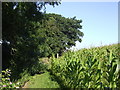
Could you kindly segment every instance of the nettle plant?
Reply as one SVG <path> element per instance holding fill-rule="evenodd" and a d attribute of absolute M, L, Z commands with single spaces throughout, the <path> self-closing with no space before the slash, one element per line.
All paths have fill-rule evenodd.
<path fill-rule="evenodd" d="M 20 84 L 19 82 L 17 83 L 15 83 L 11 82 L 10 78 L 11 74 L 11 70 L 7 69 L 5 70 L 3 70 L 1 74 L 0 72 L 1 81 L 0 79 L 0 87 L 1 89 L 8 88 L 19 88 Z"/>

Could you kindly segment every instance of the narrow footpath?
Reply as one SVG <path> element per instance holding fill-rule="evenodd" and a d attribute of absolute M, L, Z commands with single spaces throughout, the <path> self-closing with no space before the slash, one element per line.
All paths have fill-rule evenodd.
<path fill-rule="evenodd" d="M 33 78 L 27 82 L 25 84 L 22 88 L 59 88 L 60 87 L 58 83 L 57 82 L 52 80 L 49 72 L 46 72 L 42 74 L 38 74 L 34 76 L 33 77 Z"/>

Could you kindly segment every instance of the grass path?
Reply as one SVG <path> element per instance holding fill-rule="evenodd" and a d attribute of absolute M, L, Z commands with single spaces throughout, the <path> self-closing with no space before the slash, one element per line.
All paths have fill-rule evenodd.
<path fill-rule="evenodd" d="M 28 81 L 24 86 L 23 88 L 59 88 L 59 86 L 57 82 L 52 80 L 50 75 L 49 72 L 45 72 L 47 73 L 40 74 L 33 76 L 33 78 Z"/>
<path fill-rule="evenodd" d="M 28 82 L 26 82 L 24 86 L 21 88 L 28 88 Z"/>

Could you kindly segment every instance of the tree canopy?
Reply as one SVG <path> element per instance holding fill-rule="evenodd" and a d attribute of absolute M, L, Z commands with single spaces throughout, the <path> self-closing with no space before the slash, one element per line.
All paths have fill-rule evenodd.
<path fill-rule="evenodd" d="M 30 3 L 24 2 L 2 2 L 2 68 L 3 70 L 9 67 L 13 67 L 11 68 L 14 69 L 20 73 L 21 72 L 27 67 L 32 67 L 31 64 L 32 62 L 33 64 L 36 63 L 38 60 L 39 55 L 38 51 L 39 53 L 37 46 L 38 48 L 38 42 L 36 42 L 36 38 L 34 38 L 34 34 L 36 31 L 35 32 L 35 27 L 33 22 L 35 22 L 39 21 L 43 18 L 44 12 L 39 11 L 47 4 L 52 5 L 54 6 L 59 4 L 59 2 L 42 2 L 44 3 L 36 2 L 28 2 Z"/>
<path fill-rule="evenodd" d="M 45 14 L 44 16 L 44 20 L 43 20 L 44 22 L 42 24 L 38 25 L 38 29 L 39 29 L 37 33 L 39 35 L 37 36 L 42 36 L 44 39 L 44 45 L 42 41 L 42 44 L 40 46 L 40 50 L 41 52 L 42 48 L 45 48 L 45 50 L 43 50 L 43 53 L 46 53 L 45 55 L 43 54 L 43 56 L 51 55 L 52 53 L 55 54 L 59 53 L 60 54 L 66 50 L 73 46 L 75 46 L 75 42 L 77 41 L 82 42 L 81 37 L 83 37 L 83 32 L 80 31 L 81 28 L 82 30 L 82 26 L 79 24 L 83 21 L 81 20 L 77 20 L 75 17 L 71 18 L 66 18 L 60 15 L 54 14 Z M 35 25 L 37 25 L 36 23 Z"/>

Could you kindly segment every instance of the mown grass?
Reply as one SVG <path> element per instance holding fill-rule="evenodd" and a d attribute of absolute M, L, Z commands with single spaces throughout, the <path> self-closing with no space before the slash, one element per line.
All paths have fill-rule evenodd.
<path fill-rule="evenodd" d="M 32 77 L 34 78 L 30 79 L 30 80 L 27 84 L 27 88 L 59 88 L 59 86 L 57 82 L 56 81 L 52 81 L 51 77 L 49 72 L 47 72 L 43 74 L 39 74 Z"/>

